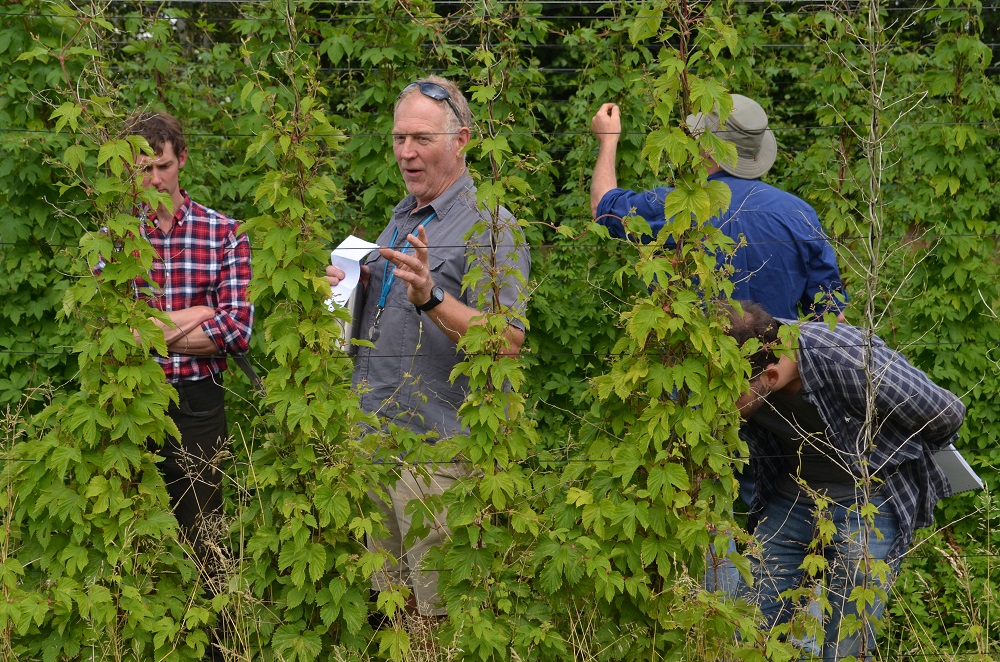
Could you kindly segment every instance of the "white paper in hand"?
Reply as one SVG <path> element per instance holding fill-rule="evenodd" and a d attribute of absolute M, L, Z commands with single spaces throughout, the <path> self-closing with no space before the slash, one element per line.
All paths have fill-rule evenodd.
<path fill-rule="evenodd" d="M 331 264 L 339 268 L 345 272 L 345 276 L 338 285 L 332 287 L 332 299 L 327 302 L 328 307 L 333 310 L 333 302 L 345 307 L 360 279 L 360 261 L 366 257 L 372 250 L 377 249 L 378 245 L 363 240 L 353 235 L 347 238 L 331 252 Z"/>

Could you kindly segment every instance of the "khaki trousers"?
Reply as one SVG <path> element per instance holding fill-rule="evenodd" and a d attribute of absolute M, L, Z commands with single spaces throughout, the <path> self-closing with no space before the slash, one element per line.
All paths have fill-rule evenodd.
<path fill-rule="evenodd" d="M 385 550 L 398 562 L 394 565 L 390 561 L 372 576 L 372 587 L 377 591 L 388 590 L 391 585 L 409 585 L 413 591 L 419 613 L 423 615 L 445 615 L 446 611 L 438 598 L 437 591 L 439 568 L 422 568 L 423 557 L 431 547 L 439 545 L 451 535 L 446 523 L 446 512 L 424 512 L 424 521 L 429 527 L 428 535 L 406 547 L 404 541 L 411 527 L 412 519 L 405 511 L 406 505 L 414 500 L 425 501 L 427 497 L 442 494 L 459 479 L 471 475 L 466 464 L 457 462 L 429 466 L 420 471 L 401 467 L 398 471 L 399 478 L 395 485 L 386 490 L 391 502 L 387 504 L 379 498 L 374 498 L 386 516 L 388 535 L 379 541 L 368 537 L 367 544 L 369 551 Z"/>

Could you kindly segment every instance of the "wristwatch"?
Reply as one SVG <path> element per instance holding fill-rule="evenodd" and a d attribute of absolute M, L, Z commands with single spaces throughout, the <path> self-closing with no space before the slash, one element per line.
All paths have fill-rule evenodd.
<path fill-rule="evenodd" d="M 421 305 L 415 305 L 419 313 L 429 311 L 444 301 L 444 290 L 439 286 L 435 286 L 431 291 L 431 297 L 427 302 Z"/>

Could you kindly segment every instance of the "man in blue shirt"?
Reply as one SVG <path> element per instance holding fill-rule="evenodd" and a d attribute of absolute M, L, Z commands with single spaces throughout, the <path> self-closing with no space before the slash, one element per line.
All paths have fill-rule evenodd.
<path fill-rule="evenodd" d="M 745 96 L 732 94 L 733 112 L 721 123 L 717 112 L 688 116 L 687 125 L 692 132 L 711 131 L 724 140 L 736 144 L 738 157 L 735 163 L 710 162 L 709 179 L 724 182 L 732 192 L 731 204 L 726 212 L 710 221 L 736 242 L 743 236 L 747 245 L 738 247 L 732 256 L 720 255 L 720 264 L 728 258 L 733 267 L 734 298 L 756 301 L 777 317 L 792 318 L 820 316 L 829 309 L 839 314 L 846 299 L 834 252 L 812 207 L 799 198 L 760 181 L 774 163 L 777 147 L 765 113 L 759 104 Z M 630 216 L 642 216 L 656 235 L 665 223 L 664 201 L 671 189 L 664 186 L 641 192 L 619 188 L 616 173 L 617 144 L 621 131 L 620 111 L 616 104 L 605 103 L 592 120 L 592 129 L 600 145 L 590 193 L 593 217 L 608 229 L 613 237 L 626 238 L 628 233 L 623 220 Z"/>
<path fill-rule="evenodd" d="M 792 319 L 821 317 L 827 311 L 836 312 L 840 321 L 844 321 L 843 305 L 847 301 L 835 255 L 812 207 L 797 197 L 760 181 L 774 163 L 778 148 L 762 106 L 745 96 L 732 94 L 733 110 L 722 123 L 718 112 L 690 115 L 685 122 L 694 135 L 707 130 L 737 147 L 736 163 L 709 161 L 709 179 L 723 182 L 732 190 L 730 208 L 710 221 L 738 244 L 734 255 L 719 254 L 720 267 L 727 260 L 733 265 L 733 298 L 758 302 L 773 316 Z M 664 202 L 671 189 L 662 186 L 641 193 L 618 187 L 616 168 L 617 146 L 621 131 L 620 110 L 616 104 L 604 103 L 592 120 L 592 130 L 600 144 L 591 188 L 591 206 L 594 219 L 609 229 L 611 237 L 628 238 L 625 219 L 637 215 L 646 220 L 655 236 L 666 223 Z M 734 566 L 711 556 L 708 589 L 723 588 L 731 590 L 738 581 Z M 749 506 L 754 488 L 751 471 L 738 472 L 741 499 Z M 667 239 L 666 247 L 673 247 L 673 238 Z M 746 245 L 739 245 L 742 236 Z"/>

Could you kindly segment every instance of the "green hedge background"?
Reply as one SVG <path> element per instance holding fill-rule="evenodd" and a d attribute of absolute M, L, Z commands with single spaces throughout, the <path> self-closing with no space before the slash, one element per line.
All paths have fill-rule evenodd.
<path fill-rule="evenodd" d="M 851 297 L 850 322 L 871 328 L 969 406 L 959 447 L 991 488 L 1000 461 L 998 211 L 999 12 L 980 2 L 426 2 L 28 2 L 0 4 L 0 402 L 5 407 L 0 548 L 0 660 L 202 660 L 210 634 L 223 639 L 229 659 L 794 659 L 779 634 L 757 632 L 751 610 L 698 589 L 709 525 L 742 538 L 729 513 L 729 456 L 741 450 L 730 406 L 739 390 L 740 362 L 713 319 L 697 313 L 689 279 L 712 280 L 696 249 L 669 266 L 648 248 L 610 240 L 589 219 L 590 176 L 596 151 L 589 120 L 604 101 L 623 107 L 618 181 L 631 188 L 696 180 L 691 140 L 671 132 L 691 108 L 729 91 L 753 96 L 767 109 L 781 151 L 767 180 L 811 202 L 833 240 Z M 485 475 L 447 497 L 449 520 L 465 533 L 434 560 L 451 570 L 442 586 L 451 618 L 433 637 L 402 626 L 373 633 L 365 615 L 376 610 L 398 619 L 399 591 L 369 604 L 368 579 L 380 561 L 358 543 L 381 525 L 367 492 L 387 471 L 371 454 L 388 440 L 368 435 L 349 386 L 350 361 L 332 350 L 339 332 L 320 273 L 331 247 L 350 232 L 373 239 L 405 191 L 390 151 L 392 105 L 401 87 L 429 72 L 451 77 L 465 91 L 481 126 L 468 158 L 487 204 L 504 204 L 520 218 L 533 253 L 526 344 L 518 362 L 489 354 L 492 326 L 469 340 L 470 435 L 438 450 L 471 456 Z M 229 528 L 218 535 L 226 568 L 214 599 L 204 597 L 194 560 L 179 542 L 145 438 L 162 438 L 169 389 L 128 330 L 146 318 L 126 286 L 150 256 L 128 235 L 138 188 L 128 169 L 133 147 L 118 138 L 123 118 L 137 107 L 168 110 L 184 120 L 191 152 L 181 180 L 194 199 L 244 221 L 254 247 L 256 323 L 251 358 L 266 377 L 267 397 L 258 397 L 232 365 L 228 377 L 232 453 L 225 458 Z M 988 491 L 949 498 L 938 508 L 938 528 L 921 534 L 896 584 L 876 659 L 990 660 L 998 655 L 996 508 Z M 118 247 L 136 255 L 99 283 L 91 275 L 94 256 Z M 699 386 L 705 402 L 681 408 L 662 396 L 679 383 Z M 417 438 L 392 430 L 391 443 L 419 461 L 433 459 Z M 655 273 L 679 276 L 675 286 L 646 290 Z M 708 203 L 690 202 L 704 222 Z M 672 360 L 650 365 L 649 350 Z"/>

